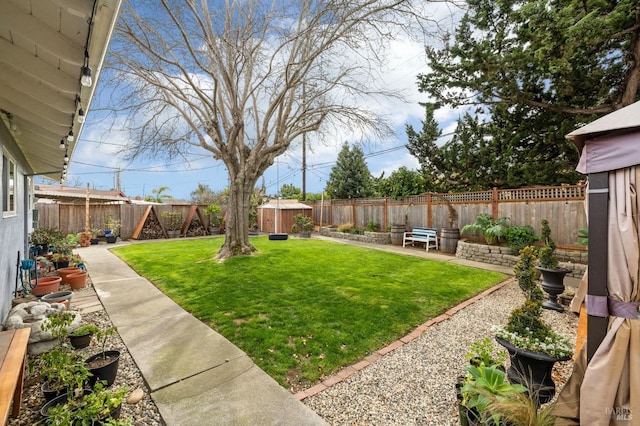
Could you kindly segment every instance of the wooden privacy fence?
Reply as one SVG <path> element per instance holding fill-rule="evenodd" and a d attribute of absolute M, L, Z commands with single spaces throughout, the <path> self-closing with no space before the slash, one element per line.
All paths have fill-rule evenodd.
<path fill-rule="evenodd" d="M 550 187 L 541 187 L 456 193 L 430 193 L 393 199 L 388 198 L 327 200 L 312 203 L 314 220 L 317 225 L 336 226 L 349 223 L 364 229 L 371 220 L 380 229 L 386 229 L 393 224 L 404 224 L 408 229 L 414 227 L 447 228 L 451 227 L 460 229 L 466 225 L 474 222 L 479 214 L 485 213 L 495 218 L 508 217 L 510 225 L 531 225 L 539 235 L 541 219 L 548 219 L 552 229 L 552 237 L 558 245 L 568 247 L 577 246 L 577 230 L 587 227 L 584 204 L 585 192 L 584 185 L 565 185 Z M 455 211 L 454 223 L 450 226 L 451 210 Z"/>
<path fill-rule="evenodd" d="M 90 218 L 90 229 L 105 229 L 106 218 L 110 216 L 121 223 L 119 234 L 122 239 L 130 239 L 146 211 L 149 205 L 123 204 L 90 204 L 89 214 Z M 85 228 L 85 204 L 42 204 L 38 203 L 38 227 L 51 227 L 60 229 L 63 234 L 83 232 Z M 183 219 L 187 217 L 191 206 L 186 204 L 160 204 L 154 206 L 160 219 L 163 212 L 182 212 Z M 209 216 L 202 214 L 202 218 L 208 222 L 203 224 L 205 228 L 209 225 Z M 203 212 L 207 206 L 197 206 Z"/>

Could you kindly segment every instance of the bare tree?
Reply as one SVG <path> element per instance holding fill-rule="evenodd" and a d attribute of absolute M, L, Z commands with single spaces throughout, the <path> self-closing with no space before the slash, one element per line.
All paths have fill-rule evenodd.
<path fill-rule="evenodd" d="M 156 0 L 152 2 L 135 1 L 135 6 L 125 5 L 112 42 L 109 69 L 114 73 L 111 87 L 118 117 L 126 116 L 126 125 L 137 143 L 130 147 L 129 158 L 145 155 L 174 157 L 187 154 L 195 148 L 204 149 L 226 165 L 230 181 L 225 243 L 218 254 L 221 259 L 255 251 L 248 238 L 250 198 L 257 180 L 296 139 L 305 133 L 329 131 L 345 124 L 355 132 L 382 135 L 390 130 L 383 116 L 370 108 L 376 104 L 366 100 L 368 96 L 398 96 L 376 86 L 376 74 L 382 71 L 384 59 L 377 55 L 383 45 L 419 19 L 410 0 L 186 0 L 180 1 Z"/>

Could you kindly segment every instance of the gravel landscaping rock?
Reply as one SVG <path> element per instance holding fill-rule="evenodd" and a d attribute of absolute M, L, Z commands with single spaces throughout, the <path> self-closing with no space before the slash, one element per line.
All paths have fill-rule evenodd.
<path fill-rule="evenodd" d="M 464 308 L 449 319 L 429 327 L 420 337 L 384 356 L 374 363 L 339 383 L 316 395 L 307 398 L 303 401 L 331 425 L 431 425 L 438 426 L 459 424 L 454 385 L 457 377 L 464 373 L 465 359 L 470 343 L 491 336 L 491 325 L 505 324 L 511 310 L 521 304 L 524 299 L 516 282 L 512 282 L 501 289 Z M 569 312 L 561 313 L 544 310 L 543 317 L 556 331 L 575 338 L 577 327 L 577 316 Z M 559 389 L 571 373 L 572 361 L 555 364 L 554 377 Z"/>

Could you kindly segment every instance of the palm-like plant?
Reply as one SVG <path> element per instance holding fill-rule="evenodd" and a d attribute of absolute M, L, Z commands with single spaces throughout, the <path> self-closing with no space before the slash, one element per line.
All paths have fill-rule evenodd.
<path fill-rule="evenodd" d="M 170 194 L 165 194 L 166 191 L 170 190 L 170 188 L 166 186 L 162 186 L 152 190 L 152 195 L 148 195 L 143 199 L 146 201 L 161 203 L 165 203 L 164 202 L 173 198 Z"/>

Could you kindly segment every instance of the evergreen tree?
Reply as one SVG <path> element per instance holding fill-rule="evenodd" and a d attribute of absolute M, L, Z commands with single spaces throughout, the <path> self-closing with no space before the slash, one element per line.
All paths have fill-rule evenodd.
<path fill-rule="evenodd" d="M 392 197 L 394 198 L 411 195 L 416 195 L 425 192 L 424 179 L 421 173 L 407 168 L 403 166 L 391 173 L 391 175 L 387 178 L 381 177 L 375 180 L 377 192 L 377 195 L 384 197 Z"/>
<path fill-rule="evenodd" d="M 479 105 L 490 121 L 480 128 L 466 117 L 458 124 L 468 128 L 457 137 L 458 147 L 448 144 L 442 155 L 450 160 L 456 155 L 462 155 L 459 170 L 445 168 L 438 171 L 439 178 L 451 181 L 451 187 L 460 190 L 494 186 L 514 187 L 538 184 L 575 183 L 580 177 L 573 169 L 577 161 L 577 153 L 563 135 L 600 116 L 639 100 L 640 74 L 640 3 L 636 0 L 609 2 L 594 0 L 527 1 L 523 0 L 468 0 L 468 12 L 462 18 L 453 38 L 445 40 L 443 49 L 427 48 L 431 71 L 419 76 L 419 90 L 430 95 L 439 104 L 453 107 Z M 427 144 L 430 165 L 438 161 L 433 152 L 435 144 Z M 421 163 L 423 170 L 433 173 L 433 168 Z"/>
<path fill-rule="evenodd" d="M 363 151 L 356 145 L 351 150 L 345 141 L 341 150 L 338 154 L 337 160 L 331 171 L 329 179 L 327 182 L 326 191 L 331 198 L 335 199 L 358 198 L 365 198 L 373 195 L 372 179 L 367 165 L 365 161 Z"/>
<path fill-rule="evenodd" d="M 284 199 L 300 199 L 302 195 L 302 193 L 301 189 L 297 187 L 292 184 L 283 184 L 280 190 L 280 196 Z"/>

